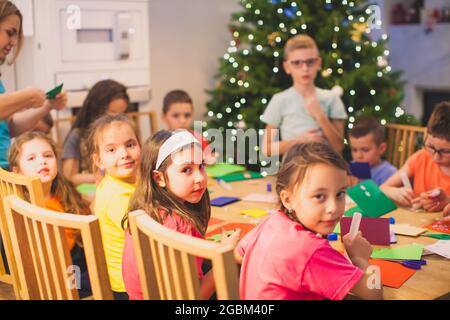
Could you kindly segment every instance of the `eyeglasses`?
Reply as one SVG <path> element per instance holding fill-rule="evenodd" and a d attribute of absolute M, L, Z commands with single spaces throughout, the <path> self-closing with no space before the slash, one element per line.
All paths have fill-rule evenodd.
<path fill-rule="evenodd" d="M 424 146 L 426 150 L 432 154 L 432 155 L 436 154 L 439 156 L 450 156 L 450 149 L 443 149 L 435 148 L 434 146 L 427 144 L 424 145 Z"/>
<path fill-rule="evenodd" d="M 310 67 L 314 65 L 319 59 L 318 57 L 314 58 L 313 58 L 305 60 L 299 60 L 301 59 L 295 60 L 291 60 L 287 63 L 289 63 L 295 68 L 300 68 L 304 65 L 307 65 L 305 66 Z"/>

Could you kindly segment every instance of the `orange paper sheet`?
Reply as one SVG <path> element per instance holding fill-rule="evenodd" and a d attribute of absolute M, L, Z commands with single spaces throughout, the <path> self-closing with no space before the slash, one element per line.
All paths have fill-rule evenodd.
<path fill-rule="evenodd" d="M 369 265 L 376 265 L 380 268 L 381 272 L 381 276 L 382 284 L 389 287 L 396 288 L 400 288 L 417 270 L 405 267 L 399 263 L 385 260 L 377 259 L 369 259 Z"/>
<path fill-rule="evenodd" d="M 252 224 L 244 223 L 229 223 L 206 234 L 204 238 L 207 238 L 216 234 L 220 234 L 222 232 L 222 228 L 226 230 L 227 231 L 234 230 L 238 228 L 241 230 L 240 239 L 242 239 L 245 235 L 246 234 L 253 229 L 256 225 Z"/>
<path fill-rule="evenodd" d="M 434 223 L 426 226 L 424 227 L 430 230 L 436 231 L 441 233 L 450 234 L 450 221 L 437 221 Z"/>
<path fill-rule="evenodd" d="M 208 228 L 209 227 L 213 225 L 219 224 L 225 221 L 223 220 L 211 217 L 209 220 L 208 224 Z"/>

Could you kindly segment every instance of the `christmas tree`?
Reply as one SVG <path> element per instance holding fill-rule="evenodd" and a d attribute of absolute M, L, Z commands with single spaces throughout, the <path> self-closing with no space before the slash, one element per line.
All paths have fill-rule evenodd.
<path fill-rule="evenodd" d="M 260 136 L 265 125 L 260 118 L 272 96 L 276 93 L 289 88 L 292 84 L 292 79 L 283 72 L 283 48 L 288 39 L 298 34 L 307 34 L 314 38 L 318 45 L 323 62 L 321 71 L 316 78 L 316 85 L 321 88 L 334 90 L 340 93 L 349 117 L 347 127 L 351 129 L 353 121 L 362 115 L 372 115 L 380 119 L 380 123 L 412 123 L 416 120 L 400 107 L 403 96 L 403 83 L 400 79 L 401 72 L 392 70 L 388 63 L 389 52 L 386 47 L 387 35 L 383 35 L 380 39 L 372 39 L 370 33 L 375 28 L 379 28 L 381 23 L 374 14 L 373 6 L 365 0 L 305 0 L 301 1 L 273 0 L 241 0 L 242 11 L 232 15 L 232 21 L 229 26 L 232 37 L 229 48 L 221 60 L 215 89 L 208 91 L 212 98 L 207 104 L 207 122 L 203 124 L 205 128 L 232 129 L 235 134 L 237 129 L 258 128 Z"/>

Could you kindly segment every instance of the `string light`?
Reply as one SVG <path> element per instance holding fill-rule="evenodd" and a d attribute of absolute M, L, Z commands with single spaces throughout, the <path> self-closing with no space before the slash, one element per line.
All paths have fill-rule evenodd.
<path fill-rule="evenodd" d="M 263 21 L 264 20 L 259 20 L 257 21 L 258 25 L 262 26 L 264 24 Z"/>
<path fill-rule="evenodd" d="M 275 51 L 274 53 L 273 51 L 273 56 L 275 57 L 279 57 L 279 52 Z"/>
<path fill-rule="evenodd" d="M 382 108 L 378 105 L 375 106 L 375 111 L 380 111 L 381 109 Z"/>
<path fill-rule="evenodd" d="M 267 99 L 266 98 L 262 98 L 261 101 L 262 104 L 266 104 L 267 103 Z"/>
<path fill-rule="evenodd" d="M 354 110 L 354 108 L 350 106 L 348 109 L 349 112 L 353 112 Z"/>
<path fill-rule="evenodd" d="M 239 17 L 238 21 L 242 23 L 245 21 L 245 18 L 241 16 L 242 17 Z"/>
<path fill-rule="evenodd" d="M 227 107 L 226 110 L 227 113 L 231 113 L 232 109 L 229 107 Z"/>
<path fill-rule="evenodd" d="M 213 117 L 214 116 L 214 112 L 213 111 L 209 111 L 208 114 L 209 117 Z"/>
<path fill-rule="evenodd" d="M 254 39 L 254 35 L 253 34 L 249 34 L 248 37 L 249 40 L 253 40 Z"/>
<path fill-rule="evenodd" d="M 279 70 L 278 67 L 274 67 L 273 70 L 274 73 L 278 73 Z"/>
<path fill-rule="evenodd" d="M 238 102 L 236 102 L 234 106 L 236 107 L 234 108 L 240 108 L 241 104 Z M 230 110 L 231 110 L 231 109 L 230 108 Z"/>

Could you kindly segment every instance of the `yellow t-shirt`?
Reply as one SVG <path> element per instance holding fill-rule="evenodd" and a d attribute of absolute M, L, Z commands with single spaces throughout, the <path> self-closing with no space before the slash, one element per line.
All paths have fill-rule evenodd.
<path fill-rule="evenodd" d="M 128 208 L 130 198 L 135 189 L 135 185 L 127 183 L 113 177 L 106 175 L 102 180 L 96 189 L 95 204 L 95 214 L 99 219 L 108 272 L 112 290 L 116 292 L 126 292 L 122 274 L 122 257 L 125 238 L 125 232 L 121 226 L 121 222 Z"/>

